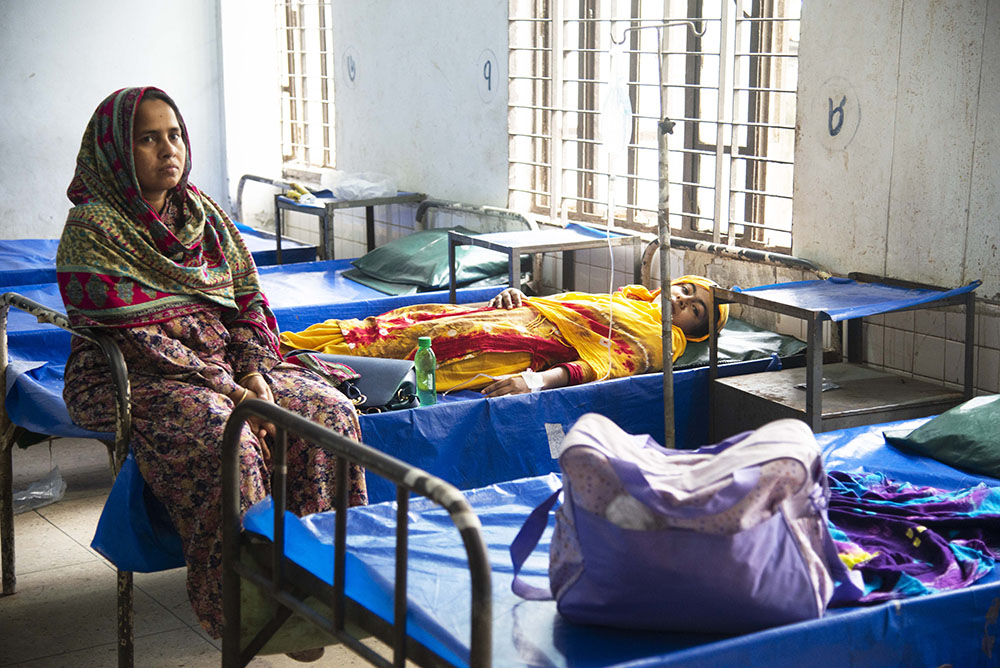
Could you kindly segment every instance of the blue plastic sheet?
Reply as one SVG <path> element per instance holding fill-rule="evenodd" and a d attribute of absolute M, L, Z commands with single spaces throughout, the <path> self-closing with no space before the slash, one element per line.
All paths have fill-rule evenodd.
<path fill-rule="evenodd" d="M 273 233 L 253 228 L 237 222 L 236 226 L 242 234 L 244 242 L 251 253 L 258 267 L 278 265 L 277 257 L 276 238 Z M 309 262 L 316 260 L 318 247 L 282 236 L 282 264 Z"/>
<path fill-rule="evenodd" d="M 59 241 L 55 239 L 20 239 L 16 240 L 0 240 L 0 287 L 30 284 L 55 281 L 55 257 Z"/>
<path fill-rule="evenodd" d="M 14 240 L 0 240 L 0 288 L 40 283 L 56 282 L 55 260 L 59 239 L 18 239 Z M 277 264 L 276 241 L 273 234 L 243 225 L 236 224 L 258 267 Z M 310 262 L 316 259 L 316 246 L 282 237 L 282 263 Z"/>
<path fill-rule="evenodd" d="M 577 223 L 567 223 L 566 229 L 571 230 L 580 234 L 592 237 L 601 238 L 614 238 L 626 236 L 626 234 L 614 232 L 614 231 L 599 229 Z"/>
<path fill-rule="evenodd" d="M 832 278 L 825 280 L 816 280 L 792 282 L 747 288 L 743 292 L 784 304 L 824 314 L 833 322 L 878 314 L 931 302 L 970 292 L 980 285 L 982 281 L 974 281 L 965 286 L 949 290 L 908 289 L 876 283 L 862 283 L 849 279 Z"/>
<path fill-rule="evenodd" d="M 116 510 L 112 513 L 102 512 L 91 547 L 122 570 L 137 572 L 155 572 L 184 566 L 183 549 L 180 537 L 174 528 L 165 508 L 153 495 L 140 473 L 134 455 L 130 452 L 120 470 L 105 505 Z"/>
<path fill-rule="evenodd" d="M 850 472 L 873 473 L 892 471 L 898 478 L 919 486 L 939 486 L 944 483 L 955 488 L 972 486 L 982 483 L 994 486 L 998 482 L 991 477 L 978 475 L 957 469 L 936 460 L 910 453 L 887 444 L 883 434 L 888 432 L 902 436 L 934 418 L 924 417 L 870 426 L 866 426 L 818 434 L 817 440 L 824 452 L 824 459 L 828 468 Z"/>
<path fill-rule="evenodd" d="M 661 372 L 569 387 L 557 390 L 487 399 L 470 392 L 472 399 L 407 410 L 360 416 L 364 443 L 428 471 L 462 489 L 556 471 L 560 439 L 582 413 L 601 413 L 631 433 L 648 433 L 661 443 L 664 435 L 662 376 Z M 682 448 L 694 448 L 708 443 L 708 367 L 674 371 L 673 375 L 675 444 Z M 780 364 L 770 358 L 730 364 L 719 368 L 720 377 L 762 371 Z M 395 499 L 394 486 L 374 475 L 367 483 L 371 503 Z"/>
<path fill-rule="evenodd" d="M 259 268 L 261 284 L 282 331 L 299 331 L 317 322 L 332 318 L 363 318 L 407 305 L 427 303 L 446 303 L 450 297 L 447 289 L 399 296 L 389 296 L 344 277 L 342 273 L 351 267 L 351 259 L 336 260 L 279 265 Z M 2 290 L 17 293 L 53 310 L 65 312 L 56 283 L 10 286 Z M 34 317 L 18 309 L 10 309 L 8 321 L 8 336 L 12 342 L 21 341 L 38 332 L 59 329 L 51 325 L 39 324 Z M 486 302 L 501 291 L 503 285 L 483 288 L 464 288 L 457 291 L 457 303 Z"/>
<path fill-rule="evenodd" d="M 74 437 L 113 440 L 114 434 L 89 431 L 77 426 L 70 418 L 61 394 L 65 364 L 58 364 L 30 361 L 17 361 L 12 358 L 7 370 L 8 386 L 6 396 L 6 407 L 9 417 L 14 424 L 36 433 L 64 437 Z"/>
<path fill-rule="evenodd" d="M 651 374 L 536 393 L 487 399 L 471 391 L 429 407 L 359 416 L 365 444 L 421 468 L 462 489 L 466 489 L 558 470 L 556 459 L 560 436 L 585 412 L 600 412 L 632 432 L 649 433 L 662 440 L 664 426 L 662 412 L 662 374 Z M 152 535 L 170 528 L 132 525 L 144 517 L 134 512 L 137 503 L 122 504 L 106 502 L 95 540 L 104 556 L 120 568 L 142 572 L 155 570 L 154 564 L 170 563 L 175 567 L 184 565 L 182 552 L 164 556 L 162 546 L 169 544 L 169 536 L 160 536 L 153 542 L 135 541 L 134 532 Z M 707 442 L 708 368 L 675 371 L 674 376 L 677 444 L 681 447 L 696 447 Z M 117 477 L 113 487 L 112 498 L 145 498 L 146 488 L 136 470 L 135 475 Z M 368 490 L 371 503 L 395 499 L 395 486 L 380 477 L 368 476 Z M 719 369 L 722 376 L 763 370 L 775 361 L 766 359 L 731 364 Z"/>
<path fill-rule="evenodd" d="M 362 318 L 409 305 L 431 303 L 448 303 L 449 290 L 438 290 L 398 296 L 390 296 L 344 277 L 343 273 L 352 267 L 350 259 L 334 260 L 259 268 L 262 289 L 267 296 L 282 331 L 300 331 L 312 324 L 330 319 Z M 456 293 L 456 302 L 461 303 L 486 302 L 501 291 L 505 286 L 493 286 L 484 288 L 461 288 Z"/>

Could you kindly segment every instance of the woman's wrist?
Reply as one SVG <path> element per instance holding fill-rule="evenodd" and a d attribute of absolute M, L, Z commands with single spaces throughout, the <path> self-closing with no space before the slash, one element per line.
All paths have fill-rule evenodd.
<path fill-rule="evenodd" d="M 548 389 L 566 386 L 569 381 L 569 371 L 562 366 L 557 366 L 540 373 L 543 382 L 542 389 Z"/>
<path fill-rule="evenodd" d="M 528 390 L 531 392 L 536 392 L 542 389 L 545 389 L 545 381 L 544 374 L 528 369 L 520 374 L 526 385 Z"/>
<path fill-rule="evenodd" d="M 236 380 L 237 384 L 241 385 L 250 378 L 259 376 L 259 377 L 263 378 L 263 373 L 256 371 L 251 371 L 238 376 Z"/>

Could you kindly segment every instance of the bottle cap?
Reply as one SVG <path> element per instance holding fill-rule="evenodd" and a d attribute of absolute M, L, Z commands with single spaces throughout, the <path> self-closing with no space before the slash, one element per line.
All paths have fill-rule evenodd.
<path fill-rule="evenodd" d="M 418 337 L 418 347 L 427 348 L 431 347 L 431 337 L 426 336 Z"/>

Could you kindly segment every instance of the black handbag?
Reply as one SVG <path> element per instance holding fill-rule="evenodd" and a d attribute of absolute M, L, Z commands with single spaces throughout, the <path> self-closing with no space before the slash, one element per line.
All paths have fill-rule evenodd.
<path fill-rule="evenodd" d="M 417 407 L 418 403 L 416 393 L 416 375 L 413 361 L 393 359 L 319 353 L 311 350 L 296 350 L 286 354 L 286 359 L 294 356 L 307 367 L 315 371 L 326 378 L 352 400 L 359 412 L 373 413 Z M 310 357 L 315 357 L 324 363 L 348 368 L 356 378 L 332 378 L 321 368 L 311 363 Z"/>

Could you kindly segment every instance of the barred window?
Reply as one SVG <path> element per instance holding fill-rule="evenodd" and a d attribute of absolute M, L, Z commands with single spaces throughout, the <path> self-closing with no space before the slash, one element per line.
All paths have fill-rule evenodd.
<path fill-rule="evenodd" d="M 334 167 L 335 153 L 333 116 L 334 82 L 334 64 L 330 27 L 332 23 L 332 2 L 325 0 L 280 0 L 275 6 L 278 33 L 281 113 L 282 157 L 286 167 Z"/>
<path fill-rule="evenodd" d="M 659 197 L 658 123 L 663 115 L 677 124 L 668 139 L 669 220 L 672 234 L 746 246 L 788 251 L 791 245 L 791 203 L 800 0 L 509 0 L 510 81 L 509 86 L 509 207 L 527 209 L 560 221 L 608 222 L 608 205 L 613 198 L 615 225 L 643 231 L 655 230 Z M 599 119 L 613 82 L 610 59 L 613 30 L 616 41 L 626 40 L 628 94 L 632 115 L 627 157 L 612 180 Z M 676 19 L 693 19 L 701 37 L 685 26 L 653 27 Z M 611 199 L 609 183 L 616 185 Z"/>

